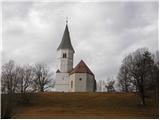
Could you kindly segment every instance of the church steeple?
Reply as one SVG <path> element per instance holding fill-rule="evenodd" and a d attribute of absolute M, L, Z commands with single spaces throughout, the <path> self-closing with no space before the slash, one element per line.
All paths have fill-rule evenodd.
<path fill-rule="evenodd" d="M 58 48 L 57 49 L 57 53 L 58 57 L 57 55 L 58 64 L 58 68 L 60 72 L 68 72 L 73 69 L 73 64 L 74 52 L 75 52 L 72 46 L 69 33 L 68 26 L 68 22 L 66 19 L 66 25 L 65 30 L 63 35 L 62 40 Z"/>
<path fill-rule="evenodd" d="M 68 20 L 66 20 L 66 25 L 65 30 L 63 35 L 62 40 L 58 48 L 57 49 L 57 50 L 64 49 L 68 49 L 73 51 L 74 52 L 75 52 L 71 43 L 69 31 L 68 26 Z"/>

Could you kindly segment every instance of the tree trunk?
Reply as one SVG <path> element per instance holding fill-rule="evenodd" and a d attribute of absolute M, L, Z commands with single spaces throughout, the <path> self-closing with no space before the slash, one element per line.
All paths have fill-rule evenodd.
<path fill-rule="evenodd" d="M 142 105 L 146 105 L 145 100 L 145 95 L 143 93 L 142 98 Z"/>
<path fill-rule="evenodd" d="M 125 86 L 125 92 L 129 93 L 127 92 L 129 92 L 127 86 Z"/>
<path fill-rule="evenodd" d="M 145 98 L 143 85 L 139 85 L 139 89 L 141 101 L 141 105 L 145 105 L 146 103 L 145 102 Z"/>
<path fill-rule="evenodd" d="M 40 92 L 44 92 L 44 87 L 42 86 L 41 85 Z"/>

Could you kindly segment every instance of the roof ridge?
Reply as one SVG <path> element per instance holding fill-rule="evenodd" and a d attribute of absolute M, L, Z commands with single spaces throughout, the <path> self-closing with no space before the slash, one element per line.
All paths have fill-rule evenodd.
<path fill-rule="evenodd" d="M 70 73 L 70 75 L 76 73 L 86 73 L 94 75 L 93 73 L 85 63 L 82 59 Z"/>

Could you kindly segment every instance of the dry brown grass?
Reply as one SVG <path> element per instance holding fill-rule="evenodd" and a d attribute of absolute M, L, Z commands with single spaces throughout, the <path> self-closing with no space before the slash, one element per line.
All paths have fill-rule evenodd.
<path fill-rule="evenodd" d="M 147 103 L 146 107 L 138 106 L 138 100 L 137 96 L 133 93 L 39 93 L 37 94 L 36 94 L 34 99 L 31 104 L 19 107 L 16 113 L 13 118 L 158 118 L 158 99 L 153 99 L 153 94 L 147 98 Z"/>

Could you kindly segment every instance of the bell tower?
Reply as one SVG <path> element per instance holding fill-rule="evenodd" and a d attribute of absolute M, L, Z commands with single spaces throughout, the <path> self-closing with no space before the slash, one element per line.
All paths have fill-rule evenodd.
<path fill-rule="evenodd" d="M 75 52 L 71 43 L 69 31 L 68 26 L 68 20 L 66 20 L 66 25 L 65 30 L 63 34 L 62 40 L 58 48 L 57 49 L 57 66 L 58 68 L 56 74 L 56 81 L 55 85 L 56 91 L 61 91 L 68 92 L 69 88 L 69 73 L 73 68 L 73 62 L 74 54 Z"/>
<path fill-rule="evenodd" d="M 62 40 L 58 48 L 57 47 L 57 51 L 58 57 L 57 55 L 58 65 L 58 69 L 62 72 L 70 72 L 68 71 L 72 70 L 73 66 L 73 62 L 74 52 L 75 52 L 73 48 L 71 43 L 69 31 L 68 26 L 68 21 L 66 21 L 66 25 L 65 30 L 63 35 Z"/>

